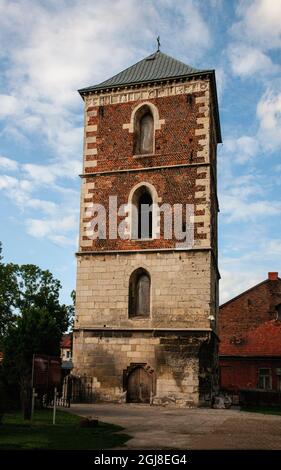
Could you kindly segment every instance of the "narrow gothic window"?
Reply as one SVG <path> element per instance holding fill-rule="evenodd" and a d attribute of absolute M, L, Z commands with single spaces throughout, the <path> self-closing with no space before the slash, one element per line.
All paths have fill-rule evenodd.
<path fill-rule="evenodd" d="M 140 123 L 140 154 L 148 154 L 153 153 L 153 118 L 151 114 L 152 113 L 147 113 L 141 118 Z"/>
<path fill-rule="evenodd" d="M 150 312 L 150 277 L 147 271 L 141 268 L 140 268 L 133 272 L 130 278 L 129 287 L 129 316 L 132 317 L 136 316 L 141 317 L 145 317 L 149 316 Z"/>
<path fill-rule="evenodd" d="M 135 191 L 132 200 L 132 239 L 147 239 L 152 238 L 153 233 L 152 229 L 153 207 L 153 202 L 152 197 L 146 186 L 142 186 Z"/>
<path fill-rule="evenodd" d="M 151 196 L 147 191 L 139 197 L 138 206 L 138 238 L 141 239 L 152 238 L 152 200 Z"/>
<path fill-rule="evenodd" d="M 135 119 L 135 124 L 134 147 L 134 154 L 139 155 L 152 154 L 154 147 L 154 122 L 152 114 L 150 108 L 146 105 L 142 106 L 136 114 Z"/>

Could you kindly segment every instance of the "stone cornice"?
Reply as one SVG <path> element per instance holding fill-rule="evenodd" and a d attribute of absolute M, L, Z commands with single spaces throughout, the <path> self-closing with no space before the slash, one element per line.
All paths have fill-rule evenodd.
<path fill-rule="evenodd" d="M 84 178 L 96 176 L 101 176 L 110 174 L 127 173 L 145 171 L 153 171 L 157 170 L 170 169 L 179 168 L 204 166 L 209 167 L 210 163 L 206 162 L 202 162 L 200 163 L 188 163 L 184 164 L 168 165 L 161 166 L 147 167 L 134 168 L 128 169 L 124 169 L 105 171 L 93 172 L 89 173 L 85 173 L 78 175 L 82 178 Z"/>
<path fill-rule="evenodd" d="M 138 249 L 140 248 L 133 250 L 134 249 L 129 250 L 123 249 L 125 250 L 98 250 L 80 251 L 76 252 L 76 256 L 94 255 L 119 254 L 117 255 L 128 254 L 136 254 L 144 252 L 144 253 L 149 252 L 156 252 L 154 253 L 163 252 L 176 252 L 180 253 L 181 252 L 204 251 L 212 251 L 214 250 L 210 247 L 196 247 L 192 248 L 156 248 Z"/>
<path fill-rule="evenodd" d="M 133 85 L 135 86 L 126 85 L 113 88 L 102 89 L 98 91 L 90 91 L 83 93 L 83 98 L 85 102 L 86 106 L 103 106 L 128 102 L 133 101 L 144 100 L 191 93 L 209 90 L 208 78 L 204 80 L 197 77 L 197 79 L 190 81 L 190 78 L 183 78 L 179 81 L 173 80 L 167 81 L 163 81 L 159 83 L 145 83 L 142 85 Z"/>
<path fill-rule="evenodd" d="M 150 331 L 154 332 L 155 331 L 164 332 L 168 331 L 169 332 L 190 332 L 188 331 L 197 332 L 214 332 L 212 328 L 172 328 L 166 327 L 168 328 L 162 327 L 163 328 L 153 327 L 145 327 L 141 328 L 131 327 L 96 327 L 87 326 L 83 327 L 77 327 L 73 328 L 73 331 L 112 331 L 112 332 L 117 331 Z"/>

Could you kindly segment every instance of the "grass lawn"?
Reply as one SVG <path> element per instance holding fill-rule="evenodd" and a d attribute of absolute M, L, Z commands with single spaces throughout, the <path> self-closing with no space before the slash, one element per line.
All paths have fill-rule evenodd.
<path fill-rule="evenodd" d="M 273 415 L 281 415 L 281 408 L 275 408 L 259 407 L 255 408 L 247 407 L 241 407 L 241 411 L 243 411 L 259 413 Z"/>
<path fill-rule="evenodd" d="M 120 432 L 123 428 L 115 425 L 99 422 L 97 427 L 91 428 L 84 428 L 79 426 L 81 417 L 63 411 L 57 410 L 56 425 L 52 425 L 52 410 L 47 409 L 35 410 L 33 423 L 31 425 L 29 421 L 24 421 L 20 412 L 4 415 L 3 422 L 0 426 L 0 449 L 55 449 L 92 450 L 113 448 L 122 446 L 131 437 Z"/>

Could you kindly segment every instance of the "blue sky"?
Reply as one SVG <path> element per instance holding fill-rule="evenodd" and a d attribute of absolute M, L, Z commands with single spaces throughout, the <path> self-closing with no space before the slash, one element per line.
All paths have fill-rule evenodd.
<path fill-rule="evenodd" d="M 76 262 L 74 254 L 77 249 L 80 181 L 78 177 L 82 164 L 82 131 L 83 103 L 76 90 L 82 87 L 95 84 L 111 76 L 153 52 L 156 47 L 156 36 L 160 34 L 162 51 L 197 68 L 216 68 L 223 142 L 218 149 L 220 216 L 220 241 L 221 303 L 266 277 L 268 271 L 281 271 L 281 155 L 281 0 L 160 0 L 156 1 L 136 0 L 70 0 L 66 1 L 0 0 L 0 210 L 1 220 L 0 239 L 3 243 L 5 260 L 20 263 L 35 263 L 44 268 L 50 269 L 63 283 L 62 299 L 68 303 L 70 291 L 75 287 Z"/>

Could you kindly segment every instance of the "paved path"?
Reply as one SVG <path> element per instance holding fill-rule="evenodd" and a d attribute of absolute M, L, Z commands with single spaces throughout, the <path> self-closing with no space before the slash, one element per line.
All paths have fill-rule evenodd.
<path fill-rule="evenodd" d="M 70 412 L 83 416 L 97 417 L 102 421 L 120 425 L 125 428 L 125 432 L 133 437 L 126 444 L 126 448 L 131 449 L 252 449 L 281 449 L 281 416 L 242 412 L 237 410 L 192 409 L 178 409 L 169 407 L 152 407 L 148 405 L 128 404 L 72 404 Z"/>

